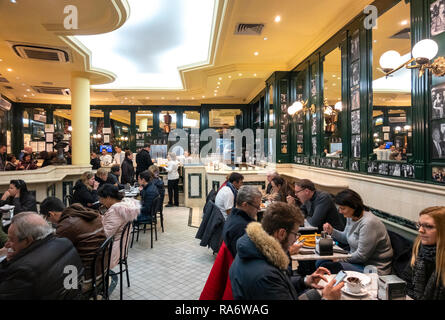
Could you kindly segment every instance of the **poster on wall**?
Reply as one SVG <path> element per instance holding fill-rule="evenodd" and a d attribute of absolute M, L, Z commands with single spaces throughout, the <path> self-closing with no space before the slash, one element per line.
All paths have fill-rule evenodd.
<path fill-rule="evenodd" d="M 359 57 L 359 36 L 357 33 L 351 40 L 351 61 L 354 61 L 358 59 Z"/>
<path fill-rule="evenodd" d="M 286 103 L 287 101 L 287 94 L 282 94 L 281 93 L 280 98 L 281 103 Z"/>
<path fill-rule="evenodd" d="M 445 118 L 445 83 L 442 83 L 437 85 L 433 87 L 431 91 L 432 107 L 432 119 L 440 119 Z"/>
<path fill-rule="evenodd" d="M 316 135 L 317 133 L 317 119 L 315 113 L 312 118 L 311 131 L 312 135 Z"/>
<path fill-rule="evenodd" d="M 44 132 L 47 133 L 54 133 L 54 124 L 45 124 L 45 127 Z"/>
<path fill-rule="evenodd" d="M 46 142 L 48 143 L 52 143 L 53 141 L 53 133 L 46 133 Z"/>
<path fill-rule="evenodd" d="M 24 146 L 31 146 L 31 135 L 29 134 L 25 134 L 23 135 L 24 139 Z M 33 148 L 33 150 L 34 152 L 37 148 Z M 35 146 L 37 147 L 37 145 Z"/>
<path fill-rule="evenodd" d="M 436 121 L 432 123 L 432 158 L 435 159 L 444 159 L 445 157 L 445 132 L 442 132 L 442 129 L 445 129 L 445 124 L 441 124 Z"/>
<path fill-rule="evenodd" d="M 360 110 L 356 110 L 351 112 L 351 133 L 354 134 L 360 134 Z"/>
<path fill-rule="evenodd" d="M 440 34 L 445 31 L 445 4 L 442 0 L 438 0 L 434 2 L 433 2 L 430 7 L 431 25 L 431 35 L 434 36 Z"/>
<path fill-rule="evenodd" d="M 356 135 L 351 137 L 352 153 L 353 158 L 360 158 L 360 135 Z"/>
<path fill-rule="evenodd" d="M 351 110 L 355 110 L 360 109 L 360 93 L 359 86 L 356 87 L 351 89 Z"/>
<path fill-rule="evenodd" d="M 312 137 L 312 155 L 316 155 L 317 153 L 317 137 Z"/>
<path fill-rule="evenodd" d="M 445 183 L 445 167 L 433 167 L 432 170 L 432 177 L 433 181 L 441 183 Z"/>
<path fill-rule="evenodd" d="M 352 77 L 351 83 L 352 87 L 358 86 L 360 81 L 360 72 L 359 61 L 355 61 L 351 66 L 351 79 Z"/>
<path fill-rule="evenodd" d="M 40 141 L 38 142 L 37 143 L 37 152 L 47 151 L 46 150 L 46 145 L 45 141 Z"/>
<path fill-rule="evenodd" d="M 51 143 L 47 143 L 46 146 L 46 151 L 49 152 L 53 152 L 53 144 Z"/>

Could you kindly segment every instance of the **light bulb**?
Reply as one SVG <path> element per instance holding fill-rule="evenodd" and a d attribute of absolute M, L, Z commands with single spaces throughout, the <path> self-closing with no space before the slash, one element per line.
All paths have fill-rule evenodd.
<path fill-rule="evenodd" d="M 335 104 L 334 108 L 339 111 L 342 111 L 342 103 L 343 102 L 339 101 Z"/>
<path fill-rule="evenodd" d="M 394 50 L 390 50 L 386 52 L 380 57 L 379 63 L 383 70 L 384 69 L 393 69 L 397 68 L 400 64 L 401 55 L 396 51 Z"/>
<path fill-rule="evenodd" d="M 294 105 L 291 105 L 288 109 L 288 114 L 292 116 L 293 115 L 296 113 L 296 109 Z"/>
<path fill-rule="evenodd" d="M 437 43 L 433 40 L 429 39 L 425 39 L 420 41 L 413 47 L 412 52 L 412 56 L 416 59 L 421 58 L 425 58 L 429 60 L 431 60 L 437 55 L 438 51 L 438 47 Z"/>

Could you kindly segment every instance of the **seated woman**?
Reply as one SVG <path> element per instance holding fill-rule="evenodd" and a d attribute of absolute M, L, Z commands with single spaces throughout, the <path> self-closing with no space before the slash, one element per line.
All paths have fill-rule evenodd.
<path fill-rule="evenodd" d="M 0 207 L 6 205 L 6 204 L 15 206 L 14 210 L 14 214 L 16 214 L 27 211 L 37 212 L 36 200 L 34 196 L 28 191 L 26 183 L 22 180 L 11 180 L 10 185 L 7 191 L 5 192 L 0 200 Z"/>
<path fill-rule="evenodd" d="M 155 165 L 153 165 L 149 167 L 148 171 L 152 172 L 153 176 L 153 182 L 154 184 L 157 188 L 160 196 L 161 202 L 161 207 L 162 205 L 164 200 L 165 192 L 165 187 L 163 179 L 160 177 L 159 176 L 159 172 L 160 174 L 159 168 Z"/>
<path fill-rule="evenodd" d="M 106 184 L 98 189 L 99 202 L 108 209 L 102 217 L 102 221 L 106 237 L 114 236 L 114 241 L 112 251 L 110 270 L 118 265 L 120 256 L 120 241 L 122 232 L 126 224 L 131 221 L 135 220 L 140 211 L 140 206 L 139 201 L 131 198 L 124 198 L 124 194 L 120 192 L 117 186 Z M 127 242 L 123 247 L 129 246 Z"/>
<path fill-rule="evenodd" d="M 154 199 L 159 196 L 159 192 L 154 182 L 154 176 L 152 172 L 147 170 L 140 173 L 138 177 L 138 181 L 140 186 L 142 186 L 141 195 L 141 207 L 139 216 L 137 218 L 138 221 L 151 221 L 152 218 L 151 213 L 151 209 Z"/>
<path fill-rule="evenodd" d="M 17 159 L 14 154 L 8 154 L 6 160 L 7 160 L 5 166 L 5 171 L 12 171 L 19 170 L 19 163 L 17 160 Z"/>
<path fill-rule="evenodd" d="M 347 221 L 344 231 L 339 231 L 335 229 L 328 223 L 323 224 L 323 229 L 336 240 L 349 245 L 351 257 L 339 262 L 334 262 L 323 260 L 318 260 L 315 267 L 324 266 L 332 272 L 337 274 L 339 270 L 347 270 L 363 272 L 365 265 L 371 265 L 376 266 L 380 275 L 386 275 L 391 273 L 391 265 L 393 256 L 393 252 L 389 236 L 383 222 L 370 212 L 365 210 L 365 207 L 359 194 L 352 190 L 346 189 L 337 194 L 335 198 L 335 202 L 338 206 L 338 212 L 344 215 Z"/>
<path fill-rule="evenodd" d="M 407 283 L 407 294 L 412 298 L 416 300 L 445 300 L 445 246 L 442 239 L 445 237 L 445 206 L 436 206 L 427 208 L 420 212 L 418 225 L 419 234 L 413 245 L 413 252 L 411 262 L 407 267 L 402 277 Z"/>
<path fill-rule="evenodd" d="M 269 201 L 274 201 L 287 202 L 286 197 L 291 194 L 287 183 L 281 176 L 277 175 L 272 178 L 271 183 L 272 187 L 270 195 L 268 196 L 267 197 Z"/>
<path fill-rule="evenodd" d="M 81 175 L 81 177 L 76 183 L 73 189 L 74 190 L 73 197 L 73 203 L 79 203 L 86 207 L 96 209 L 101 205 L 98 202 L 99 200 L 97 192 L 99 184 L 95 179 L 93 172 L 86 172 Z"/>

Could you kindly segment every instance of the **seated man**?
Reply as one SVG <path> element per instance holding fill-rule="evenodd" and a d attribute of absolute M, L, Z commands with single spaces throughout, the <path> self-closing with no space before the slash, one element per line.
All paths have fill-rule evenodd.
<path fill-rule="evenodd" d="M 56 236 L 63 238 L 68 238 L 72 242 L 78 253 L 85 269 L 85 279 L 91 279 L 92 275 L 92 270 L 90 270 L 94 255 L 106 239 L 106 237 L 100 214 L 96 211 L 85 207 L 78 203 L 75 203 L 66 209 L 61 200 L 55 197 L 48 197 L 40 204 L 40 212 L 45 218 L 56 226 Z"/>
<path fill-rule="evenodd" d="M 105 184 L 116 184 L 115 180 L 111 178 L 109 172 L 104 168 L 99 168 L 96 173 L 95 178 L 96 181 L 99 182 L 99 188 L 103 186 Z"/>
<path fill-rule="evenodd" d="M 151 212 L 151 208 L 153 204 L 153 200 L 160 195 L 158 189 L 154 183 L 154 176 L 152 172 L 147 170 L 140 173 L 138 179 L 139 185 L 142 186 L 141 195 L 141 209 L 140 214 L 137 219 L 139 221 L 144 221 L 152 219 Z"/>
<path fill-rule="evenodd" d="M 335 228 L 335 229 L 343 231 L 345 226 L 345 222 L 338 212 L 336 207 L 329 193 L 324 191 L 316 190 L 315 186 L 311 180 L 303 179 L 295 183 L 295 196 L 300 200 L 303 205 L 300 207 L 308 223 L 313 226 L 318 228 L 318 232 L 323 231 L 323 224 L 327 222 Z M 296 204 L 295 199 L 291 196 L 287 196 L 287 203 L 294 205 Z"/>
<path fill-rule="evenodd" d="M 8 250 L 7 257 L 0 264 L 0 300 L 15 300 L 19 299 L 36 300 L 74 299 L 78 297 L 79 293 L 78 280 L 84 272 L 81 260 L 71 241 L 65 238 L 58 238 L 53 235 L 54 231 L 42 217 L 36 213 L 30 212 L 23 212 L 13 217 L 8 232 L 8 240 L 5 246 Z"/>
<path fill-rule="evenodd" d="M 108 180 L 113 182 L 112 184 L 116 186 L 120 189 L 124 189 L 125 187 L 124 185 L 119 183 L 120 171 L 120 165 L 116 164 L 115 164 L 111 167 L 111 171 L 109 172 L 107 181 Z"/>
<path fill-rule="evenodd" d="M 223 215 L 226 220 L 231 211 L 234 206 L 235 206 L 238 189 L 242 186 L 244 177 L 241 174 L 234 172 L 229 177 L 227 184 L 222 188 L 218 192 L 215 199 L 215 205 L 219 208 Z"/>
<path fill-rule="evenodd" d="M 322 279 L 327 281 L 323 274 L 330 274 L 327 269 L 321 268 L 311 275 L 304 278 L 300 277 L 298 282 L 302 288 L 311 287 L 317 289 L 322 289 L 322 296 L 314 289 L 307 291 L 299 296 L 288 274 L 289 259 L 288 254 L 289 247 L 296 241 L 299 225 L 304 221 L 300 211 L 297 207 L 277 201 L 268 207 L 261 223 L 252 222 L 247 226 L 246 233 L 237 241 L 237 254 L 232 264 L 229 272 L 233 296 L 237 300 L 290 300 L 303 299 L 318 300 L 322 298 L 330 300 L 340 299 L 343 282 L 334 287 L 335 278 L 323 288 L 317 283 Z"/>

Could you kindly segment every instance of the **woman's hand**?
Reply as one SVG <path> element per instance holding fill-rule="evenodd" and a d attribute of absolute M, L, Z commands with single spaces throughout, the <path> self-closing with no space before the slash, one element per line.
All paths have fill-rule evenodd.
<path fill-rule="evenodd" d="M 328 223 L 325 223 L 323 226 L 323 230 L 329 234 L 330 235 L 332 235 L 333 231 L 333 227 Z"/>
<path fill-rule="evenodd" d="M 296 203 L 295 198 L 290 195 L 289 194 L 286 198 L 287 202 L 289 205 L 294 205 L 295 207 Z"/>
<path fill-rule="evenodd" d="M 93 184 L 93 190 L 97 190 L 99 186 L 99 182 L 98 182 L 95 180 Z"/>
<path fill-rule="evenodd" d="M 9 191 L 6 191 L 3 195 L 1 199 L 3 201 L 7 200 L 10 196 L 10 195 Z"/>
<path fill-rule="evenodd" d="M 329 275 L 331 274 L 329 270 L 323 267 L 319 267 L 314 273 L 306 277 L 305 282 L 305 284 L 309 287 L 311 287 L 317 289 L 323 289 L 323 286 L 318 285 L 319 280 L 324 280 L 327 284 L 328 280 L 324 275 Z"/>

